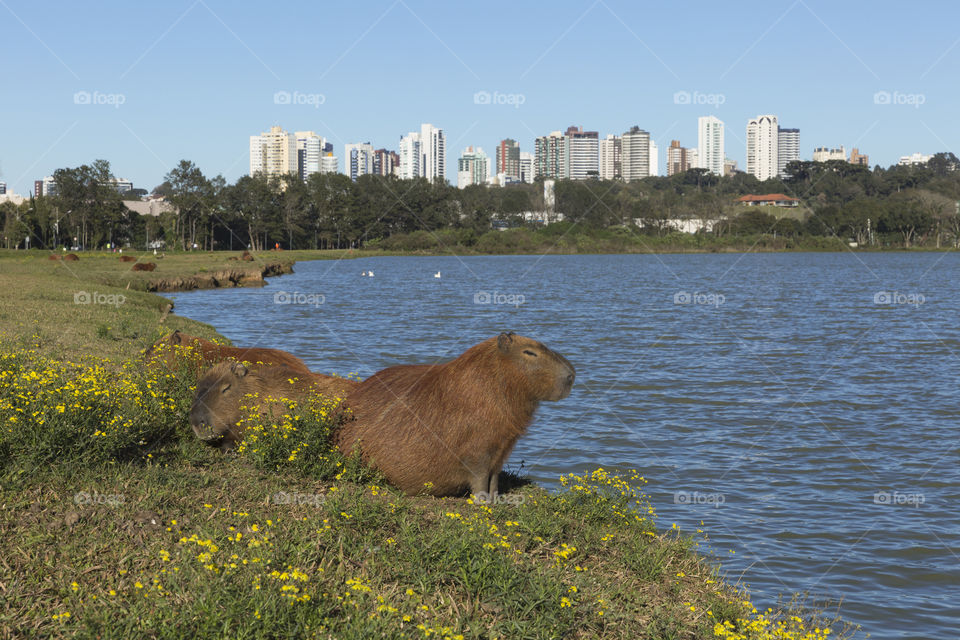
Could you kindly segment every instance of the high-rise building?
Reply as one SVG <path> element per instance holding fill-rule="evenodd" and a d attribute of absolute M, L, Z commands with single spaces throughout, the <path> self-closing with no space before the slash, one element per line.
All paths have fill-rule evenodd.
<path fill-rule="evenodd" d="M 620 137 L 613 134 L 608 134 L 605 139 L 599 140 L 599 178 L 605 180 L 613 180 L 621 177 L 622 141 Z"/>
<path fill-rule="evenodd" d="M 482 149 L 471 147 L 466 148 L 458 160 L 457 187 L 462 189 L 470 185 L 485 184 L 489 175 L 489 171 L 490 159 Z"/>
<path fill-rule="evenodd" d="M 502 175 L 517 180 L 521 180 L 520 157 L 520 148 L 517 142 L 512 139 L 504 139 L 498 144 L 495 157 L 496 163 L 496 175 Z"/>
<path fill-rule="evenodd" d="M 658 148 L 655 142 L 651 138 L 650 142 L 649 153 L 649 176 L 659 176 L 659 157 Z"/>
<path fill-rule="evenodd" d="M 1 181 L 0 182 L 0 195 L 5 195 L 7 190 L 7 186 L 5 182 Z"/>
<path fill-rule="evenodd" d="M 726 158 L 724 162 L 724 176 L 732 176 L 738 172 L 737 161 L 729 158 Z"/>
<path fill-rule="evenodd" d="M 537 177 L 558 179 L 567 177 L 569 173 L 566 139 L 561 131 L 553 131 L 549 135 L 537 137 L 535 141 L 535 166 L 534 170 Z"/>
<path fill-rule="evenodd" d="M 377 175 L 386 176 L 392 175 L 398 172 L 399 168 L 399 156 L 395 151 L 384 149 L 379 149 L 374 151 L 373 162 L 373 173 Z"/>
<path fill-rule="evenodd" d="M 713 116 L 704 116 L 698 118 L 698 167 L 707 169 L 715 175 L 723 175 L 723 163 L 725 158 L 724 137 L 724 122 Z"/>
<path fill-rule="evenodd" d="M 431 181 L 437 180 L 446 181 L 445 138 L 443 130 L 430 124 L 422 124 L 420 134 L 420 147 L 422 160 L 421 165 L 422 176 Z"/>
<path fill-rule="evenodd" d="M 347 175 L 355 182 L 360 176 L 373 173 L 374 151 L 372 144 L 368 143 L 357 143 L 345 144 L 345 167 Z"/>
<path fill-rule="evenodd" d="M 535 169 L 535 157 L 533 153 L 520 151 L 520 178 L 522 182 L 532 184 L 536 178 Z"/>
<path fill-rule="evenodd" d="M 401 138 L 398 147 L 398 153 L 400 160 L 399 170 L 398 174 L 401 179 L 412 179 L 421 177 L 421 144 L 419 132 L 411 132 Z"/>
<path fill-rule="evenodd" d="M 869 167 L 869 156 L 865 154 L 860 154 L 858 148 L 853 148 L 850 154 L 849 161 L 851 164 Z"/>
<path fill-rule="evenodd" d="M 846 152 L 843 146 L 833 149 L 825 147 L 818 147 L 814 149 L 812 160 L 815 162 L 824 162 L 836 160 L 845 161 L 847 160 Z"/>
<path fill-rule="evenodd" d="M 297 153 L 297 160 L 298 174 L 302 181 L 306 181 L 312 174 L 321 172 L 321 160 L 325 143 L 324 138 L 311 131 L 300 131 L 295 132 Z"/>
<path fill-rule="evenodd" d="M 778 140 L 779 136 L 778 118 L 774 115 L 761 115 L 748 121 L 747 130 L 747 163 L 746 170 L 759 180 L 764 181 L 776 177 L 778 172 L 779 156 Z"/>
<path fill-rule="evenodd" d="M 933 156 L 917 152 L 907 156 L 903 156 L 899 158 L 898 165 L 923 165 L 929 162 Z"/>
<path fill-rule="evenodd" d="M 621 174 L 624 181 L 628 182 L 645 178 L 650 175 L 650 134 L 637 126 L 633 126 L 621 136 Z"/>
<path fill-rule="evenodd" d="M 325 150 L 323 156 L 321 157 L 320 172 L 324 174 L 333 174 L 339 172 L 338 159 L 331 150 Z"/>
<path fill-rule="evenodd" d="M 565 136 L 565 143 L 568 150 L 568 173 L 565 177 L 576 180 L 580 180 L 599 176 L 599 160 L 598 131 L 583 131 L 582 127 L 571 126 L 567 130 Z"/>
<path fill-rule="evenodd" d="M 269 177 L 298 173 L 298 160 L 296 136 L 292 133 L 287 132 L 278 126 L 272 126 L 269 132 L 264 132 L 257 136 L 250 136 L 250 175 L 261 173 Z"/>
<path fill-rule="evenodd" d="M 57 186 L 53 176 L 47 176 L 40 180 L 36 180 L 34 183 L 34 197 L 49 196 L 54 196 L 58 195 Z"/>
<path fill-rule="evenodd" d="M 667 151 L 667 176 L 671 176 L 680 173 L 682 173 L 693 167 L 690 155 L 691 150 L 681 146 L 679 140 L 672 140 L 670 146 Z"/>
<path fill-rule="evenodd" d="M 778 128 L 778 176 L 782 178 L 789 177 L 786 172 L 786 167 L 789 162 L 800 160 L 799 151 L 799 136 L 800 130 L 795 128 L 791 129 Z"/>

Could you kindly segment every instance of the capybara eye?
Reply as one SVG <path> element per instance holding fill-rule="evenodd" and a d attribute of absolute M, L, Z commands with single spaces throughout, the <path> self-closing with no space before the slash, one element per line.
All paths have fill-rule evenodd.
<path fill-rule="evenodd" d="M 226 393 L 230 388 L 230 384 L 227 384 L 223 386 L 221 390 L 221 393 Z"/>
<path fill-rule="evenodd" d="M 537 357 L 537 354 L 534 352 L 530 350 L 524 350 L 524 354 L 529 356 L 536 357 Z"/>

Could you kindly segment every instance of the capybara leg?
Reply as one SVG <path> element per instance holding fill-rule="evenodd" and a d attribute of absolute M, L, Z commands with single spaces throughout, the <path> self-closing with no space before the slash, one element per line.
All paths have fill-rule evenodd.
<path fill-rule="evenodd" d="M 489 477 L 484 474 L 471 474 L 471 483 L 470 481 L 471 493 L 478 503 L 485 503 L 492 502 L 492 499 L 489 493 Z"/>
<path fill-rule="evenodd" d="M 498 495 L 498 489 L 499 471 L 495 469 L 491 474 L 489 480 L 489 490 L 488 492 L 491 502 L 495 501 Z"/>

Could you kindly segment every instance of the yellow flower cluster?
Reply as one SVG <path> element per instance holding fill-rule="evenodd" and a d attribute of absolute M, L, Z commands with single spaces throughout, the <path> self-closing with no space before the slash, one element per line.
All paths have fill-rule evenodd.
<path fill-rule="evenodd" d="M 764 613 L 757 613 L 748 600 L 742 604 L 752 609 L 754 616 L 746 618 L 738 618 L 735 624 L 729 621 L 716 622 L 714 626 L 714 637 L 730 640 L 827 640 L 832 629 L 818 627 L 808 628 L 802 619 L 796 616 L 791 616 L 781 619 L 772 619 L 773 610 L 769 609 Z"/>

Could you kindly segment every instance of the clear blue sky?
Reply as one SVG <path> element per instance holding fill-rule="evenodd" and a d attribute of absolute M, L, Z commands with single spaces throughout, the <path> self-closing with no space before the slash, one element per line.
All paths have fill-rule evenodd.
<path fill-rule="evenodd" d="M 889 165 L 906 153 L 958 150 L 960 93 L 960 5 L 951 1 L 905 4 L 901 2 L 630 2 L 419 2 L 415 1 L 264 3 L 210 0 L 78 3 L 0 0 L 0 178 L 20 194 L 28 193 L 34 180 L 61 168 L 108 158 L 116 174 L 151 190 L 180 159 L 192 159 L 209 177 L 221 173 L 231 182 L 248 171 L 248 137 L 276 123 L 291 131 L 313 129 L 333 142 L 342 167 L 343 143 L 364 141 L 395 149 L 400 136 L 427 121 L 446 130 L 448 145 L 448 177 L 455 182 L 456 158 L 467 145 L 482 146 L 490 155 L 500 138 L 513 137 L 529 152 L 535 136 L 576 124 L 605 136 L 637 125 L 651 132 L 661 149 L 661 168 L 671 138 L 696 147 L 696 117 L 713 113 L 726 123 L 726 153 L 744 168 L 746 121 L 767 112 L 779 115 L 781 126 L 801 129 L 801 157 L 810 158 L 814 146 L 858 146 L 874 164 Z M 522 95 L 522 105 L 474 104 L 475 92 Z M 274 104 L 277 91 L 324 96 L 323 104 Z M 74 104 L 75 92 L 122 95 L 123 104 Z M 674 95 L 684 90 L 705 104 L 675 104 Z M 877 91 L 890 92 L 892 101 L 923 104 L 875 104 Z"/>

